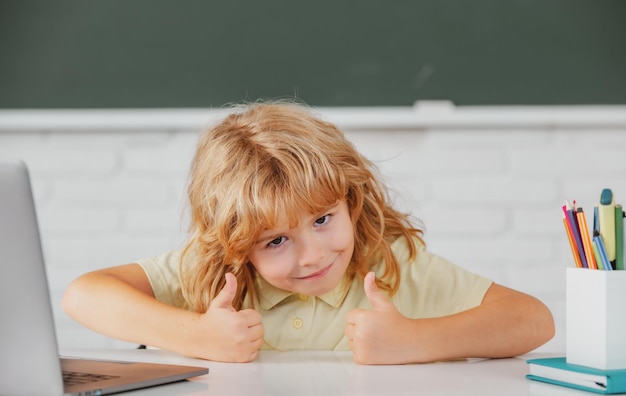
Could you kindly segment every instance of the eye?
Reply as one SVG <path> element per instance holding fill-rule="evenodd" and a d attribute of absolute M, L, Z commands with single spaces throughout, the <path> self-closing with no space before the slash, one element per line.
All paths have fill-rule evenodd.
<path fill-rule="evenodd" d="M 278 237 L 269 242 L 267 246 L 269 248 L 275 248 L 283 244 L 287 237 L 281 236 L 279 237 Z"/>
<path fill-rule="evenodd" d="M 331 215 L 329 214 L 327 214 L 315 220 L 315 225 L 322 225 L 328 223 L 329 220 Z"/>

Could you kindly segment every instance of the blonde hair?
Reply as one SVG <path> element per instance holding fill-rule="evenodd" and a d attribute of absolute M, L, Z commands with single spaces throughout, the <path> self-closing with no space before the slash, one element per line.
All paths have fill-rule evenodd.
<path fill-rule="evenodd" d="M 345 198 L 349 209 L 355 232 L 355 249 L 346 275 L 364 277 L 371 265 L 382 259 L 386 263 L 384 274 L 377 280 L 380 287 L 394 294 L 399 285 L 398 263 L 390 248 L 390 243 L 402 236 L 407 240 L 411 259 L 417 252 L 413 237 L 420 240 L 422 232 L 411 225 L 407 216 L 393 209 L 388 203 L 387 191 L 379 182 L 375 166 L 358 152 L 337 127 L 316 117 L 303 105 L 292 103 L 261 103 L 241 107 L 201 135 L 192 164 L 188 189 L 191 217 L 189 240 L 183 251 L 180 270 L 183 297 L 191 309 L 200 312 L 206 311 L 211 301 L 225 285 L 225 273 L 232 272 L 238 279 L 237 296 L 233 302 L 234 308 L 241 309 L 245 297 L 255 302 L 254 270 L 247 256 L 260 232 L 279 226 L 285 218 L 295 226 L 301 213 L 320 213 Z"/>

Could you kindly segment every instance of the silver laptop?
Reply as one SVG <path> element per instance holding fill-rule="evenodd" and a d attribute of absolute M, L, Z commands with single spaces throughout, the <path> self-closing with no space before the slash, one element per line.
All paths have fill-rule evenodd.
<path fill-rule="evenodd" d="M 209 373 L 207 368 L 174 365 L 74 359 L 59 357 L 48 285 L 28 170 L 23 161 L 0 160 L 0 395 L 97 395 L 113 393 L 179 381 Z"/>

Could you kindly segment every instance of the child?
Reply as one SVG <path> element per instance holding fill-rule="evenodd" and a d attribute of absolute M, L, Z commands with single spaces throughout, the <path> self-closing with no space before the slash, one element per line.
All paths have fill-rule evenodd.
<path fill-rule="evenodd" d="M 75 280 L 67 290 L 62 304 L 68 314 L 83 324 L 108 336 L 165 349 L 193 357 L 226 362 L 247 362 L 256 359 L 260 348 L 287 349 L 351 350 L 357 364 L 394 364 L 428 362 L 467 357 L 509 357 L 525 353 L 547 342 L 555 333 L 551 313 L 539 300 L 469 272 L 425 250 L 421 231 L 411 224 L 408 217 L 390 206 L 386 189 L 377 176 L 374 165 L 362 156 L 335 126 L 313 116 L 304 106 L 288 103 L 267 103 L 247 106 L 235 111 L 201 136 L 192 165 L 188 190 L 192 217 L 188 241 L 184 248 L 134 263 L 88 273 Z"/>

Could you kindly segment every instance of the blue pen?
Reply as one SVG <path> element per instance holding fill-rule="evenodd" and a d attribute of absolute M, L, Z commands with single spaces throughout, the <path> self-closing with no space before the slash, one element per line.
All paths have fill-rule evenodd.
<path fill-rule="evenodd" d="M 595 244 L 598 252 L 601 259 L 602 265 L 604 268 L 602 269 L 609 271 L 613 270 L 613 269 L 608 259 L 608 258 L 603 241 L 602 237 L 601 236 L 594 233 L 593 243 Z"/>
<path fill-rule="evenodd" d="M 598 235 L 600 231 L 599 226 L 599 221 L 598 217 L 599 215 L 598 211 L 598 207 L 596 204 L 593 209 L 593 228 L 592 232 L 594 236 L 597 231 Z"/>

